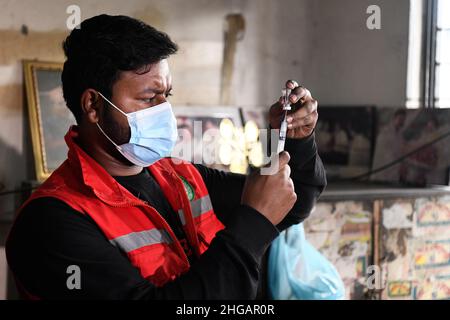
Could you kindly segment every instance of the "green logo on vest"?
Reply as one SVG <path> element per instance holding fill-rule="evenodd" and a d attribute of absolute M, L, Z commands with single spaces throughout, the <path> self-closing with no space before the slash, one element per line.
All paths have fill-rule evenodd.
<path fill-rule="evenodd" d="M 187 196 L 190 202 L 191 201 L 194 199 L 195 195 L 193 187 L 189 184 L 189 183 L 184 177 L 180 176 L 181 179 L 183 183 Z"/>

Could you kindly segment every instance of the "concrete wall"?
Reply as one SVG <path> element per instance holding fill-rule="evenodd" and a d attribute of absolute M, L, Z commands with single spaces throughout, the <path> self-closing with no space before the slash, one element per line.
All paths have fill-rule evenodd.
<path fill-rule="evenodd" d="M 338 0 L 283 0 L 281 1 L 248 1 L 244 8 L 245 16 L 249 24 L 247 36 L 241 44 L 238 68 L 242 70 L 235 82 L 235 91 L 239 98 L 238 104 L 249 105 L 259 104 L 264 105 L 275 96 L 279 95 L 280 86 L 287 78 L 295 78 L 310 89 L 323 105 L 374 105 L 392 107 L 404 106 L 406 102 L 407 68 L 408 60 L 409 0 Z M 381 9 L 381 30 L 370 30 L 366 28 L 367 7 L 373 4 L 379 5 Z"/>
<path fill-rule="evenodd" d="M 311 2 L 311 23 L 313 27 L 311 45 L 308 58 L 312 63 L 308 64 L 305 81 L 319 98 L 322 104 L 340 105 L 355 104 L 372 104 L 380 106 L 398 107 L 406 104 L 406 95 L 407 58 L 408 54 L 409 0 L 384 1 L 362 0 L 355 1 L 349 0 L 323 0 Z M 381 30 L 370 30 L 366 28 L 366 8 L 373 3 L 381 7 Z"/>
<path fill-rule="evenodd" d="M 227 13 L 242 13 L 246 21 L 244 38 L 238 43 L 232 85 L 232 104 L 244 106 L 268 106 L 277 98 L 286 79 L 293 78 L 310 88 L 322 105 L 374 104 L 385 106 L 399 106 L 405 104 L 408 39 L 409 0 L 384 1 L 354 0 L 177 0 L 95 0 L 42 0 L 38 2 L 30 0 L 0 0 L 0 182 L 6 190 L 19 187 L 22 181 L 34 178 L 34 169 L 23 90 L 21 59 L 33 59 L 63 62 L 64 57 L 60 46 L 68 31 L 66 27 L 66 7 L 71 4 L 79 4 L 83 19 L 102 13 L 130 15 L 141 19 L 168 33 L 181 47 L 180 53 L 171 59 L 174 82 L 173 104 L 215 105 L 220 103 L 220 81 L 223 46 L 224 19 Z M 382 9 L 382 30 L 370 32 L 366 27 L 366 7 L 371 4 L 379 4 Z M 0 221 L 11 217 L 19 200 L 16 196 L 2 196 L 0 200 Z M 4 278 L 3 274 L 0 278 L 0 298 L 4 297 Z M 5 262 L 0 249 L 0 273 L 5 272 Z"/>

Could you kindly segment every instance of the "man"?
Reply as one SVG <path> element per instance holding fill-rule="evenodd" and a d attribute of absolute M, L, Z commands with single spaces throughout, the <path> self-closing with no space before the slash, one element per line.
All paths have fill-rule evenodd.
<path fill-rule="evenodd" d="M 399 109 L 394 112 L 393 119 L 389 119 L 385 126 L 380 131 L 377 138 L 377 142 L 374 155 L 373 168 L 377 169 L 399 159 L 404 153 L 403 147 L 405 141 L 403 135 L 407 114 L 405 109 Z M 400 182 L 402 174 L 407 167 L 404 163 L 390 167 L 371 176 L 371 180 L 386 182 L 396 183 Z"/>
<path fill-rule="evenodd" d="M 317 119 L 317 103 L 306 89 L 289 80 L 288 85 L 293 90 L 290 98 L 295 110 L 290 116 L 286 149 L 290 152 L 280 154 L 278 170 L 272 175 L 262 175 L 257 172 L 248 176 L 221 172 L 185 162 L 177 164 L 166 157 L 176 140 L 176 122 L 167 99 L 171 92 L 171 78 L 167 58 L 178 50 L 168 36 L 141 22 L 128 17 L 100 15 L 84 21 L 79 29 L 74 29 L 63 44 L 67 58 L 62 75 L 64 97 L 78 124 L 70 129 L 65 138 L 69 148 L 68 158 L 21 208 L 7 242 L 7 258 L 19 288 L 27 298 L 52 299 L 254 299 L 261 279 L 262 256 L 281 230 L 306 219 L 326 183 L 324 170 L 317 153 L 313 132 Z M 281 107 L 279 102 L 272 106 L 270 114 L 271 126 L 278 129 L 280 123 Z"/>

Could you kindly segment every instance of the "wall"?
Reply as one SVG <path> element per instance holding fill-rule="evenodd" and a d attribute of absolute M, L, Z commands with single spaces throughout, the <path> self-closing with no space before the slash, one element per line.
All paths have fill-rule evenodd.
<path fill-rule="evenodd" d="M 382 106 L 395 107 L 404 106 L 406 101 L 406 87 L 408 44 L 409 12 L 409 0 L 384 1 L 362 0 L 355 1 L 349 0 L 323 0 L 311 2 L 310 23 L 313 27 L 313 36 L 310 43 L 309 59 L 312 63 L 307 65 L 305 82 L 312 88 L 322 104 L 335 105 L 352 105 L 371 104 Z M 370 30 L 366 28 L 366 8 L 373 3 L 381 7 L 381 30 Z"/>
<path fill-rule="evenodd" d="M 310 0 L 284 0 L 278 1 L 266 0 L 254 1 L 246 1 L 243 10 L 248 26 L 244 39 L 239 45 L 236 66 L 237 73 L 235 77 L 234 90 L 236 96 L 234 103 L 243 106 L 267 106 L 281 95 L 281 90 L 287 79 L 296 79 L 309 85 L 309 81 L 304 81 L 307 67 L 311 62 L 307 60 L 310 47 L 310 42 L 313 36 L 310 21 L 309 9 L 314 1 Z"/>
<path fill-rule="evenodd" d="M 237 69 L 246 72 L 240 72 L 235 82 L 235 92 L 239 96 L 237 103 L 243 105 L 264 105 L 280 93 L 281 86 L 286 79 L 293 78 L 308 87 L 319 100 L 322 105 L 364 105 L 371 104 L 379 106 L 394 107 L 404 106 L 406 102 L 409 20 L 409 0 L 390 1 L 386 0 L 302 0 L 283 0 L 281 1 L 247 1 L 243 8 L 249 25 L 247 35 L 241 44 Z M 379 5 L 381 9 L 381 30 L 370 30 L 366 28 L 367 7 L 373 4 Z"/>
<path fill-rule="evenodd" d="M 81 8 L 82 20 L 101 13 L 130 15 L 139 18 L 168 33 L 181 47 L 180 53 L 171 59 L 175 95 L 171 101 L 175 104 L 215 105 L 220 103 L 220 73 L 222 60 L 224 19 L 227 13 L 242 13 L 246 21 L 246 28 L 243 39 L 238 43 L 233 78 L 231 104 L 243 106 L 267 106 L 277 99 L 285 80 L 293 78 L 310 88 L 321 104 L 373 104 L 385 106 L 397 106 L 405 104 L 409 1 L 329 0 L 159 0 L 98 0 L 94 1 L 52 0 L 32 1 L 0 0 L 0 183 L 7 189 L 19 188 L 22 181 L 34 178 L 34 168 L 23 89 L 21 59 L 33 59 L 62 62 L 64 58 L 60 45 L 69 32 L 66 28 L 66 7 L 71 4 L 78 4 Z M 371 4 L 379 4 L 382 8 L 382 31 L 369 31 L 366 27 L 366 7 Z M 2 196 L 0 200 L 0 221 L 9 220 L 20 201 L 16 196 Z M 0 274 L 5 270 L 4 255 L 0 259 Z M 4 297 L 2 279 L 0 275 L 0 298 Z"/>

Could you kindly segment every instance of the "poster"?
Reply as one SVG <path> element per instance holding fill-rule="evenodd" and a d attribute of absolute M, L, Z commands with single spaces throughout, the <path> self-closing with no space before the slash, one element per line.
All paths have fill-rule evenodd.
<path fill-rule="evenodd" d="M 382 234 L 381 261 L 385 276 L 385 288 L 382 295 L 382 299 L 414 299 L 421 300 L 450 299 L 450 195 L 430 198 L 421 198 L 409 200 L 398 200 L 386 201 L 382 214 L 383 225 L 381 230 Z M 392 222 L 392 212 L 397 212 L 397 220 Z"/>
<path fill-rule="evenodd" d="M 431 184 L 448 185 L 448 175 L 450 163 L 450 110 L 440 109 L 425 109 L 417 110 L 377 108 L 377 135 L 372 170 L 387 167 L 373 175 L 370 180 L 383 182 L 398 183 L 422 187 Z"/>
<path fill-rule="evenodd" d="M 372 228 L 372 216 L 373 206 L 371 202 L 364 202 L 344 201 L 342 202 L 321 202 L 317 204 L 314 211 L 311 215 L 304 223 L 306 237 L 309 242 L 316 248 L 335 266 L 341 277 L 345 285 L 347 299 L 364 299 L 366 295 L 366 272 L 367 266 L 371 264 L 372 251 L 371 246 L 372 236 L 371 232 Z"/>

